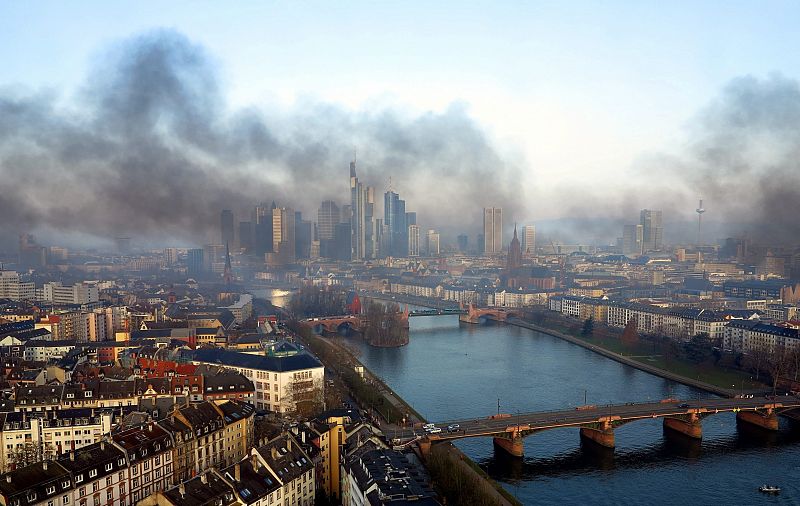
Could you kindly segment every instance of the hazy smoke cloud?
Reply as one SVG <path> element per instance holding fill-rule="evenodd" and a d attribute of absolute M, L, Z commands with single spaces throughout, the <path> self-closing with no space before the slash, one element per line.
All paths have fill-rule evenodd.
<path fill-rule="evenodd" d="M 690 154 L 683 170 L 693 187 L 698 188 L 719 207 L 730 234 L 740 235 L 744 227 L 751 237 L 769 242 L 796 243 L 800 240 L 800 84 L 795 80 L 774 75 L 766 79 L 743 77 L 731 81 L 723 91 L 722 95 L 698 116 L 696 125 L 690 133 L 695 140 L 690 149 Z"/>
<path fill-rule="evenodd" d="M 376 187 L 376 201 L 381 201 L 391 175 L 411 211 L 417 211 L 421 224 L 474 231 L 480 219 L 480 206 L 502 205 L 510 217 L 521 207 L 523 195 L 517 184 L 521 168 L 504 160 L 464 109 L 454 106 L 444 112 L 411 117 L 394 110 L 352 112 L 324 103 L 299 106 L 290 112 L 266 112 L 256 109 L 232 110 L 226 105 L 214 65 L 203 50 L 178 33 L 157 30 L 125 42 L 96 67 L 83 90 L 68 107 L 59 107 L 57 95 L 0 92 L 0 230 L 5 237 L 32 230 L 61 231 L 83 237 L 108 238 L 124 235 L 168 243 L 201 242 L 218 226 L 220 209 L 244 210 L 265 199 L 316 215 L 320 200 L 330 198 L 342 204 L 349 202 L 348 166 L 354 145 L 359 147 L 359 178 Z M 239 212 L 236 219 L 250 219 Z"/>
<path fill-rule="evenodd" d="M 595 175 L 591 184 L 551 188 L 564 204 L 563 219 L 541 229 L 546 235 L 563 241 L 608 242 L 621 235 L 623 223 L 638 223 L 640 208 L 662 209 L 667 242 L 693 242 L 697 236 L 697 216 L 694 212 L 700 196 L 704 199 L 705 214 L 702 241 L 712 242 L 725 237 L 739 237 L 745 235 L 764 244 L 800 244 L 800 82 L 773 74 L 767 78 L 742 77 L 730 81 L 717 98 L 689 119 L 685 144 L 671 153 L 646 154 L 637 159 L 626 177 L 614 181 L 612 191 L 598 182 L 603 180 L 602 174 Z"/>

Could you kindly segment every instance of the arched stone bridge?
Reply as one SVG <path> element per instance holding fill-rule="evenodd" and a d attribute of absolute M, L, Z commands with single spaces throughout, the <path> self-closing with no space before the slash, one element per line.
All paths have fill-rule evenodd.
<path fill-rule="evenodd" d="M 520 314 L 517 310 L 505 308 L 476 308 L 473 304 L 469 304 L 467 311 L 459 316 L 459 321 L 467 323 L 477 324 L 488 319 L 499 321 L 506 321 L 509 316 L 520 316 Z"/>
<path fill-rule="evenodd" d="M 635 403 L 601 406 L 584 406 L 567 410 L 530 413 L 516 415 L 502 414 L 478 419 L 446 421 L 435 424 L 442 432 L 428 433 L 420 427 L 386 432 L 391 439 L 403 441 L 420 437 L 420 448 L 426 452 L 431 443 L 472 437 L 492 437 L 496 447 L 514 456 L 523 456 L 523 438 L 544 430 L 568 427 L 579 428 L 581 438 L 609 448 L 615 447 L 614 428 L 636 420 L 662 418 L 664 429 L 674 431 L 696 439 L 702 438 L 702 418 L 719 413 L 736 412 L 738 422 L 757 426 L 763 429 L 774 431 L 778 429 L 778 415 L 800 407 L 800 398 L 793 396 L 780 396 L 776 398 L 754 398 L 706 399 L 686 402 L 670 399 L 656 403 Z M 456 425 L 452 430 L 447 428 Z"/>

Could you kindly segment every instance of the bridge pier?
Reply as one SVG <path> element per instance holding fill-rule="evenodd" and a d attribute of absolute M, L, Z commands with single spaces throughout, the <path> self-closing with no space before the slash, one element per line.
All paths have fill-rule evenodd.
<path fill-rule="evenodd" d="M 424 438 L 420 440 L 419 439 L 418 444 L 422 457 L 426 457 L 430 454 L 432 443 L 429 438 Z"/>
<path fill-rule="evenodd" d="M 612 428 L 610 427 L 603 429 L 599 429 L 583 427 L 580 430 L 580 434 L 581 440 L 590 442 L 604 447 L 613 449 L 615 446 L 615 436 Z"/>
<path fill-rule="evenodd" d="M 524 457 L 524 451 L 523 438 L 518 436 L 516 437 L 508 438 L 494 437 L 493 439 L 495 450 L 500 449 L 514 457 Z"/>
<path fill-rule="evenodd" d="M 750 424 L 769 431 L 778 431 L 778 418 L 776 413 L 772 409 L 768 409 L 766 412 L 752 411 L 741 411 L 737 413 L 737 422 L 742 423 Z"/>
<path fill-rule="evenodd" d="M 691 413 L 688 417 L 684 418 L 674 417 L 665 417 L 663 421 L 663 426 L 665 430 L 670 430 L 676 432 L 694 439 L 702 439 L 702 425 L 699 417 L 695 413 Z"/>

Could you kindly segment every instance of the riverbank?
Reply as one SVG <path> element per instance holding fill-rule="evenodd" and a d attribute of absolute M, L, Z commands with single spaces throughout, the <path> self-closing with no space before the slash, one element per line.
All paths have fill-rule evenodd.
<path fill-rule="evenodd" d="M 734 397 L 738 391 L 734 388 L 727 388 L 670 371 L 664 369 L 621 354 L 607 349 L 597 344 L 553 329 L 517 319 L 510 319 L 506 323 L 544 333 L 564 340 L 594 352 L 621 363 L 657 376 L 725 397 Z"/>
<path fill-rule="evenodd" d="M 300 337 L 308 348 L 315 353 L 325 366 L 340 378 L 346 384 L 354 398 L 365 407 L 372 409 L 385 423 L 378 423 L 380 430 L 397 429 L 400 423 L 411 424 L 428 422 L 414 408 L 398 395 L 380 378 L 371 371 L 346 347 L 332 339 L 323 338 L 312 334 L 303 333 Z M 466 506 L 521 506 L 521 503 L 499 484 L 490 478 L 483 470 L 458 448 L 449 443 L 435 444 L 431 455 L 433 460 L 425 464 L 439 493 L 446 498 L 448 504 L 462 504 Z M 364 375 L 355 373 L 356 366 L 362 369 Z"/>

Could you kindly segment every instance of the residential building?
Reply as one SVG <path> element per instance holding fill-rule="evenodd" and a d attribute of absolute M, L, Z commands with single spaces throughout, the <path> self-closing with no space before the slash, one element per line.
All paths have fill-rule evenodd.
<path fill-rule="evenodd" d="M 112 441 L 125 452 L 129 465 L 130 487 L 130 504 L 134 504 L 157 490 L 163 490 L 173 485 L 173 440 L 171 435 L 163 428 L 154 422 L 148 422 L 141 426 L 120 431 L 112 434 Z"/>
<path fill-rule="evenodd" d="M 72 483 L 72 504 L 76 506 L 121 506 L 132 505 L 128 492 L 129 480 L 127 458 L 125 452 L 105 439 L 77 451 L 71 451 L 63 455 L 58 459 L 58 463 L 70 472 Z M 70 503 L 63 502 L 63 497 L 58 506 L 65 506 Z"/>
<path fill-rule="evenodd" d="M 305 350 L 295 347 L 292 352 L 279 356 L 262 356 L 220 349 L 197 349 L 193 355 L 193 362 L 199 364 L 208 364 L 227 367 L 241 373 L 255 384 L 255 405 L 257 409 L 264 409 L 282 413 L 288 413 L 296 410 L 295 399 L 322 394 L 323 384 L 324 368 L 318 359 Z"/>
<path fill-rule="evenodd" d="M 283 498 L 281 503 L 285 506 L 313 506 L 315 499 L 315 468 L 310 458 L 304 451 L 292 435 L 285 433 L 254 449 L 250 452 L 273 473 L 281 487 L 280 494 Z"/>

